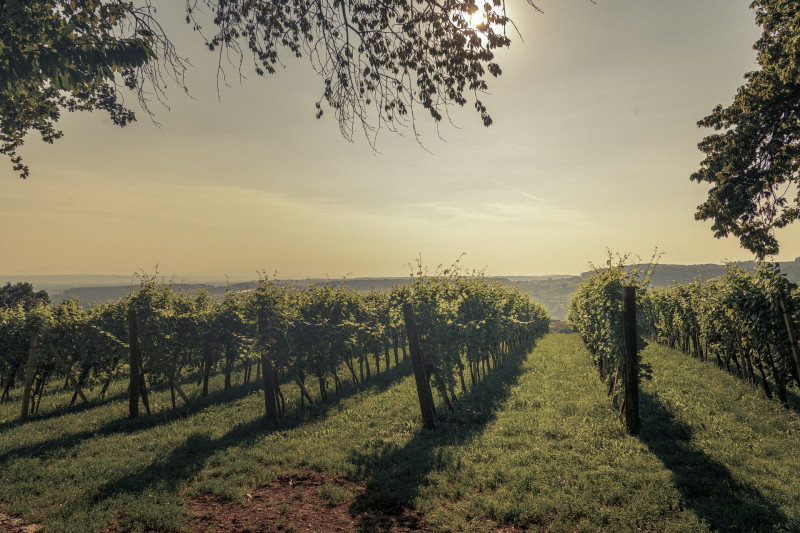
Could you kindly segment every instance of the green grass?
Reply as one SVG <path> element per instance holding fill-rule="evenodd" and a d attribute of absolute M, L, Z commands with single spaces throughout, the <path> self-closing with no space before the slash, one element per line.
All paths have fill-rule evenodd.
<path fill-rule="evenodd" d="M 354 493 L 334 483 L 326 481 L 322 485 L 319 490 L 321 498 L 326 501 L 329 505 L 334 506 L 353 501 L 355 497 Z"/>
<path fill-rule="evenodd" d="M 513 524 L 535 531 L 701 531 L 705 530 L 792 531 L 800 530 L 800 418 L 731 375 L 671 350 L 653 345 L 642 352 L 642 435 L 629 437 L 610 405 L 578 335 L 550 334 L 528 353 L 512 355 L 457 403 L 456 412 L 441 419 L 436 431 L 423 430 L 408 362 L 311 409 L 296 410 L 296 388 L 285 386 L 290 414 L 273 427 L 263 422 L 263 400 L 255 384 L 221 392 L 221 377 L 214 378 L 211 397 L 188 410 L 166 411 L 167 392 L 158 393 L 159 413 L 131 422 L 125 419 L 127 405 L 122 382 L 110 401 L 72 410 L 58 409 L 67 399 L 44 397 L 41 416 L 28 422 L 17 423 L 19 403 L 0 405 L 0 508 L 56 531 L 98 531 L 116 520 L 122 529 L 175 531 L 187 528 L 187 512 L 182 499 L 202 492 L 241 502 L 254 487 L 270 483 L 278 473 L 305 467 L 365 481 L 367 491 L 357 495 L 332 484 L 321 486 L 322 497 L 332 505 L 349 501 L 354 512 L 409 508 L 420 510 L 435 531 L 490 531 L 495 524 Z"/>

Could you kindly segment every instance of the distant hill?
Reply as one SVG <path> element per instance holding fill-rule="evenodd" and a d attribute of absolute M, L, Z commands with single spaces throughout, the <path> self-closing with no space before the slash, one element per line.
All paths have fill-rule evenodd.
<path fill-rule="evenodd" d="M 134 280 L 134 276 L 110 275 L 31 275 L 27 276 L 21 275 L 11 275 L 7 276 L 0 276 L 0 283 L 4 284 L 7 283 L 30 282 L 37 290 L 46 290 L 52 296 L 67 289 L 74 287 L 127 286 Z"/>
<path fill-rule="evenodd" d="M 137 285 L 135 278 L 127 276 L 0 276 L 0 283 L 24 281 L 31 282 L 37 290 L 47 290 L 54 305 L 68 298 L 78 298 L 83 305 L 90 305 L 109 300 L 113 300 L 130 294 L 131 288 Z M 493 278 L 505 284 L 516 286 L 546 307 L 553 318 L 562 320 L 566 318 L 568 304 L 583 275 L 511 276 Z M 706 280 L 723 274 L 726 266 L 717 264 L 678 265 L 674 264 L 660 264 L 655 267 L 651 282 L 652 286 L 659 288 L 678 283 L 690 282 L 696 279 Z M 357 290 L 386 289 L 409 282 L 410 277 L 366 277 L 341 280 L 318 278 L 282 281 L 299 288 L 322 283 L 344 284 Z M 206 278 L 189 278 L 189 281 L 175 282 L 173 288 L 194 292 L 200 287 L 221 298 L 228 289 L 236 291 L 251 290 L 257 286 L 257 281 L 247 281 L 228 284 Z M 793 261 L 781 263 L 781 270 L 788 279 L 800 284 L 800 256 Z M 753 271 L 757 263 L 750 261 L 736 263 L 742 268 Z"/>
<path fill-rule="evenodd" d="M 131 294 L 131 290 L 136 288 L 136 285 L 127 285 L 102 286 L 98 287 L 73 287 L 51 295 L 51 300 L 54 305 L 68 299 L 76 298 L 85 306 L 92 305 L 106 301 L 112 301 Z M 182 290 L 191 292 L 195 292 L 199 289 L 205 289 L 213 293 L 220 293 L 224 295 L 225 287 L 220 292 L 215 285 L 204 284 L 190 285 L 173 285 L 176 290 Z"/>
<path fill-rule="evenodd" d="M 565 321 L 569 302 L 581 279 L 581 276 L 555 276 L 547 279 L 516 281 L 512 281 L 513 285 L 517 286 L 519 289 L 528 294 L 536 301 L 545 306 L 552 318 Z"/>
<path fill-rule="evenodd" d="M 131 293 L 131 288 L 135 289 L 137 285 L 129 283 L 124 285 L 86 286 L 74 286 L 49 295 L 53 304 L 57 304 L 66 299 L 76 298 L 85 306 L 96 304 L 105 301 L 118 299 Z M 279 280 L 279 283 L 285 283 L 298 288 L 303 288 L 315 284 L 331 283 L 337 286 L 344 285 L 357 290 L 388 289 L 394 286 L 407 283 L 410 278 L 357 278 L 344 280 L 332 280 L 317 278 L 312 278 L 301 280 Z M 257 281 L 248 281 L 228 284 L 194 283 L 173 283 L 173 289 L 193 293 L 201 289 L 205 290 L 216 296 L 223 297 L 228 290 L 235 291 L 253 290 L 257 285 Z"/>
<path fill-rule="evenodd" d="M 80 275 L 0 275 L 0 284 L 24 282 L 29 282 L 38 290 L 45 290 L 52 296 L 62 292 L 90 287 L 123 287 L 138 286 L 140 280 L 134 275 L 103 275 L 87 274 Z M 193 286 L 199 284 L 212 286 L 225 284 L 224 278 L 216 278 L 196 276 L 185 277 L 169 276 L 163 276 L 167 281 L 172 280 L 176 285 Z M 159 280 L 163 277 L 159 275 Z"/>
<path fill-rule="evenodd" d="M 50 295 L 53 304 L 57 304 L 66 299 L 76 298 L 85 306 L 115 299 L 131 294 L 131 286 L 135 289 L 136 285 L 127 284 L 125 285 L 74 287 Z M 312 278 L 301 280 L 278 280 L 279 283 L 285 283 L 301 289 L 312 285 L 330 283 L 336 286 L 345 286 L 359 291 L 378 290 L 386 290 L 398 285 L 404 285 L 410 281 L 409 277 L 401 278 L 356 278 L 341 280 L 335 280 L 319 278 Z M 215 296 L 223 297 L 228 290 L 235 291 L 253 290 L 257 285 L 257 281 L 250 281 L 221 285 L 207 284 L 174 283 L 172 287 L 176 290 L 188 291 L 193 293 L 200 289 L 206 290 Z M 497 279 L 506 284 L 511 284 L 508 278 L 491 278 Z"/>
<path fill-rule="evenodd" d="M 581 276 L 553 276 L 547 279 L 530 279 L 515 281 L 514 277 L 510 278 L 518 287 L 547 308 L 552 318 L 562 320 L 566 319 L 570 299 L 581 279 Z M 651 281 L 651 286 L 661 288 L 680 283 L 688 283 L 696 279 L 707 280 L 724 274 L 726 266 L 714 264 L 683 265 L 669 264 L 658 264 L 654 269 Z M 800 284 L 800 257 L 791 262 L 780 263 L 781 271 L 790 281 Z M 751 271 L 755 271 L 756 263 L 752 261 L 737 263 L 739 267 Z"/>
<path fill-rule="evenodd" d="M 697 278 L 704 280 L 710 279 L 724 274 L 726 266 L 713 264 L 683 265 L 666 264 L 656 266 L 651 282 L 654 287 L 665 287 L 677 283 L 685 283 L 690 282 Z M 791 281 L 795 283 L 800 283 L 800 257 L 791 262 L 780 263 L 781 272 Z M 752 261 L 736 262 L 739 267 L 752 272 L 756 267 L 756 262 Z"/>

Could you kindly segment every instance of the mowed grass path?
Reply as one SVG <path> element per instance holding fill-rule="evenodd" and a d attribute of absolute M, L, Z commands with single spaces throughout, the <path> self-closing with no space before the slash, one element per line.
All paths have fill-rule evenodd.
<path fill-rule="evenodd" d="M 352 513 L 405 508 L 419 509 L 435 531 L 495 531 L 499 525 L 534 531 L 704 531 L 799 531 L 800 521 L 800 417 L 761 397 L 760 392 L 712 366 L 653 344 L 642 352 L 642 435 L 629 437 L 611 408 L 589 356 L 577 335 L 549 334 L 532 349 L 513 354 L 458 402 L 455 413 L 443 417 L 436 431 L 422 430 L 409 363 L 404 363 L 318 407 L 286 417 L 275 427 L 263 422 L 263 399 L 253 384 L 214 394 L 189 412 L 163 412 L 132 422 L 125 420 L 126 399 L 120 395 L 116 400 L 59 416 L 44 416 L 22 424 L 14 422 L 18 405 L 0 407 L 0 509 L 17 514 L 52 531 L 99 531 L 113 522 L 122 530 L 182 530 L 189 523 L 184 500 L 202 492 L 246 503 L 246 492 L 271 482 L 277 474 L 307 467 L 367 482 L 365 492 L 352 495 Z M 296 391 L 286 386 L 287 397 L 296 397 Z"/>

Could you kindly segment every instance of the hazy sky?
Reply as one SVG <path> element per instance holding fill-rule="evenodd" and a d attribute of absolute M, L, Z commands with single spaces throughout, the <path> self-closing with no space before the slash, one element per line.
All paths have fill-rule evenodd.
<path fill-rule="evenodd" d="M 605 258 L 606 248 L 648 257 L 654 246 L 667 252 L 661 263 L 701 263 L 752 258 L 733 240 L 714 240 L 708 225 L 692 218 L 708 189 L 688 180 L 702 158 L 695 145 L 707 133 L 695 126 L 717 104 L 729 104 L 746 71 L 757 68 L 752 44 L 760 34 L 745 0 L 539 0 L 545 14 L 536 13 L 522 0 L 507 2 L 523 38 L 498 57 L 505 74 L 491 83 L 486 102 L 495 124 L 486 129 L 470 106 L 452 111 L 454 126 L 442 124 L 440 140 L 427 120 L 421 126 L 424 150 L 408 135 L 380 134 L 376 154 L 363 137 L 351 144 L 341 137 L 332 111 L 318 122 L 313 113 L 323 85 L 305 62 L 286 58 L 286 70 L 262 79 L 251 73 L 240 83 L 234 69 L 217 99 L 216 59 L 182 21 L 182 2 L 165 2 L 158 14 L 182 53 L 195 65 L 187 77 L 192 98 L 171 90 L 167 108 L 152 106 L 162 127 L 155 127 L 142 112 L 134 125 L 117 129 L 103 113 L 66 115 L 60 124 L 66 138 L 47 146 L 31 134 L 21 152 L 32 171 L 27 181 L 18 179 L 5 158 L 0 163 L 0 274 L 124 274 L 158 268 L 164 275 L 254 278 L 257 270 L 276 271 L 280 277 L 407 276 L 408 265 L 420 252 L 428 265 L 451 261 L 466 251 L 465 264 L 499 275 L 576 273 Z M 800 255 L 800 223 L 779 234 L 785 261 Z"/>

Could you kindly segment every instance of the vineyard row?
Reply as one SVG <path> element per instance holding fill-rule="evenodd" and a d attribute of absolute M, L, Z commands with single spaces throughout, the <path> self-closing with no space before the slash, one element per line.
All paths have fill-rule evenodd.
<path fill-rule="evenodd" d="M 544 308 L 517 290 L 479 276 L 443 275 L 417 275 L 408 284 L 386 291 L 360 292 L 330 283 L 299 290 L 264 278 L 252 292 L 230 292 L 220 301 L 201 290 L 195 294 L 177 291 L 153 278 L 142 278 L 140 286 L 127 297 L 84 309 L 76 300 L 67 300 L 54 307 L 46 305 L 0 308 L 0 399 L 9 401 L 11 389 L 22 384 L 24 395 L 23 417 L 36 412 L 48 380 L 60 379 L 75 392 L 71 403 L 86 398 L 83 390 L 98 387 L 103 398 L 112 378 L 130 375 L 131 417 L 138 413 L 139 397 L 149 413 L 146 389 L 153 386 L 169 386 L 175 407 L 176 397 L 190 401 L 180 385 L 190 378 L 202 381 L 202 396 L 208 395 L 209 376 L 216 371 L 224 372 L 224 389 L 231 387 L 231 375 L 235 367 L 244 367 L 244 380 L 249 381 L 253 366 L 264 382 L 267 416 L 272 419 L 286 412 L 280 385 L 290 379 L 299 385 L 301 406 L 315 401 L 307 390 L 309 378 L 319 387 L 318 399 L 325 400 L 330 392 L 341 393 L 343 372 L 356 384 L 370 378 L 371 371 L 389 367 L 393 350 L 395 365 L 401 350 L 405 358 L 407 341 L 402 303 L 410 303 L 418 326 L 426 376 L 445 407 L 450 408 L 458 386 L 464 392 L 501 359 L 508 350 L 528 337 L 541 335 L 548 330 L 549 318 Z"/>
<path fill-rule="evenodd" d="M 728 266 L 724 275 L 704 282 L 685 283 L 662 289 L 647 289 L 649 272 L 609 264 L 605 268 L 596 268 L 584 278 L 570 304 L 569 322 L 582 337 L 602 377 L 606 381 L 612 401 L 618 406 L 624 389 L 622 359 L 623 349 L 621 311 L 623 286 L 636 286 L 637 300 L 638 347 L 643 347 L 646 339 L 677 349 L 705 361 L 712 359 L 722 368 L 762 388 L 769 399 L 775 396 L 786 406 L 788 402 L 787 388 L 800 387 L 800 354 L 797 333 L 800 322 L 800 289 L 780 274 L 778 265 L 761 262 L 753 273 L 732 265 Z"/>

